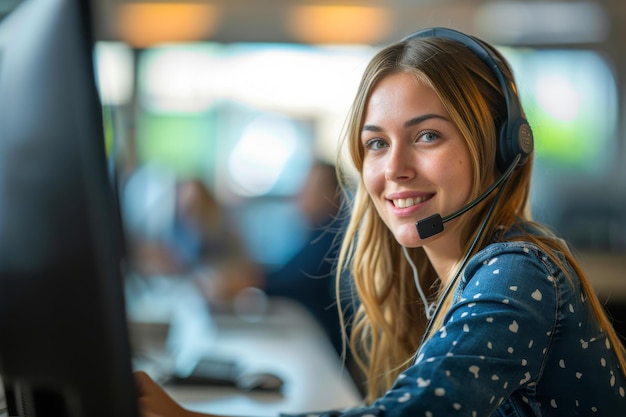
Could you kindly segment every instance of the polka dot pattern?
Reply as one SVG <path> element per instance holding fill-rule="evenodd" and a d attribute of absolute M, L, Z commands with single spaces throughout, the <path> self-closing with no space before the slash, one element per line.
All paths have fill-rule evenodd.
<path fill-rule="evenodd" d="M 494 415 L 524 417 L 549 416 L 626 416 L 626 380 L 605 334 L 599 327 L 577 280 L 571 283 L 552 261 L 534 245 L 520 242 L 491 244 L 479 253 L 468 263 L 455 294 L 455 302 L 446 314 L 443 326 L 421 347 L 412 366 L 405 370 L 391 389 L 371 406 L 331 412 L 321 415 L 353 417 L 378 416 L 400 417 L 489 416 Z"/>

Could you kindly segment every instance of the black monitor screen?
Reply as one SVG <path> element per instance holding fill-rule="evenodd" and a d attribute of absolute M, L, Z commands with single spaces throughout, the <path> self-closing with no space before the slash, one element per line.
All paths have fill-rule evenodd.
<path fill-rule="evenodd" d="M 46 417 L 51 416 L 102 417 L 138 416 L 127 329 L 122 277 L 123 241 L 115 195 L 107 168 L 101 108 L 95 82 L 88 2 L 81 0 L 24 0 L 0 22 L 0 377 L 5 387 L 9 415 Z"/>

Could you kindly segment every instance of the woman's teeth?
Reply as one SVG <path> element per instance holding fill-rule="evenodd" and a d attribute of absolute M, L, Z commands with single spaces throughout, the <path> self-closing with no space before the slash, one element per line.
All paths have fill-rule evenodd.
<path fill-rule="evenodd" d="M 393 202 L 394 206 L 398 208 L 405 208 L 410 207 L 416 204 L 420 203 L 424 201 L 429 198 L 427 196 L 424 196 L 420 197 L 401 199 L 394 199 Z"/>

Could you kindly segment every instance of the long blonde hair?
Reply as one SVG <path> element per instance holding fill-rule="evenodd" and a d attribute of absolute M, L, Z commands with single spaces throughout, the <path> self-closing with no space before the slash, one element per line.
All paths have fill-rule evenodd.
<path fill-rule="evenodd" d="M 349 347 L 366 380 L 366 401 L 370 402 L 388 390 L 399 373 L 409 366 L 427 327 L 427 319 L 408 264 L 405 259 L 400 245 L 378 215 L 359 174 L 355 190 L 345 190 L 350 195 L 351 213 L 338 259 L 337 278 L 337 294 L 341 299 L 345 286 L 339 282 L 349 276 L 358 297 L 354 304 L 356 310 L 350 324 Z M 369 95 L 378 82 L 388 75 L 400 72 L 411 73 L 434 90 L 467 142 L 472 162 L 473 188 L 470 199 L 475 198 L 501 174 L 495 165 L 496 141 L 499 128 L 507 116 L 505 100 L 501 88 L 492 71 L 471 51 L 459 43 L 439 38 L 405 40 L 388 46 L 375 55 L 366 68 L 348 117 L 344 141 L 352 162 L 358 173 L 362 172 L 364 153 L 359 139 Z M 533 222 L 529 208 L 530 181 L 533 163 L 532 155 L 524 165 L 516 169 L 505 184 L 483 233 L 478 239 L 475 251 L 484 247 L 497 236 L 498 230 L 515 228 L 521 220 L 544 232 L 545 236 L 530 235 L 521 229 L 517 239 L 533 242 L 550 254 L 563 253 L 567 262 L 571 264 L 592 304 L 595 313 L 618 355 L 622 369 L 626 370 L 623 348 L 602 306 L 577 262 L 564 243 L 543 227 Z M 408 252 L 418 269 L 422 287 L 428 289 L 431 297 L 441 298 L 438 277 L 422 248 L 411 248 Z M 463 252 L 467 252 L 481 222 L 485 218 L 490 199 L 464 215 L 461 240 Z M 512 71 L 504 58 L 492 48 L 506 77 L 513 81 Z M 433 329 L 440 327 L 444 313 L 434 318 Z M 451 297 L 440 301 L 444 312 L 451 303 Z M 557 264 L 565 266 L 555 257 Z"/>

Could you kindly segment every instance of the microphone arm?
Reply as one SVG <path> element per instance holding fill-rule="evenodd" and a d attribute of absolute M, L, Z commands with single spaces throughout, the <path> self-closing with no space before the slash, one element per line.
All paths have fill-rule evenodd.
<path fill-rule="evenodd" d="M 474 207 L 486 198 L 499 186 L 510 177 L 513 171 L 521 158 L 521 154 L 518 154 L 514 160 L 501 177 L 495 182 L 484 192 L 479 196 L 468 204 L 464 206 L 460 209 L 443 218 L 439 213 L 434 214 L 424 219 L 418 220 L 416 223 L 418 234 L 421 239 L 426 239 L 435 235 L 443 231 L 444 227 L 443 224 L 463 214 Z"/>

